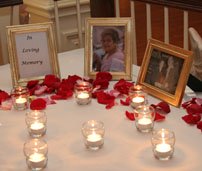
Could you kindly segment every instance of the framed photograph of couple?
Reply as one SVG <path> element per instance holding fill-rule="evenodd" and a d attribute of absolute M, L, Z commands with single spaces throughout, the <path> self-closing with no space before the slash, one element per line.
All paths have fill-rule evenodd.
<path fill-rule="evenodd" d="M 84 71 L 85 75 L 91 78 L 95 78 L 97 72 L 111 72 L 113 80 L 117 80 L 122 78 L 127 80 L 131 80 L 132 54 L 131 45 L 132 47 L 132 30 L 131 32 L 132 27 L 132 23 L 131 18 L 87 18 L 86 22 L 85 43 L 85 69 Z"/>
<path fill-rule="evenodd" d="M 190 70 L 193 58 L 193 52 L 186 50 L 182 48 L 153 39 L 149 39 L 142 64 L 140 68 L 139 74 L 137 82 L 145 87 L 148 93 L 160 99 L 169 103 L 174 106 L 178 107 L 181 103 L 189 75 Z"/>

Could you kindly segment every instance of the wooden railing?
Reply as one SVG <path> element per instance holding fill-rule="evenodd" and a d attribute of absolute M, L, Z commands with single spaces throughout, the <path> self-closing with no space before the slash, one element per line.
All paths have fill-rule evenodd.
<path fill-rule="evenodd" d="M 147 40 L 152 37 L 153 37 L 153 35 L 152 31 L 154 31 L 152 27 L 152 14 L 151 16 L 152 10 L 152 5 L 156 5 L 163 9 L 163 26 L 164 30 L 163 37 L 163 41 L 167 43 L 170 43 L 170 38 L 174 35 L 170 35 L 171 30 L 169 30 L 169 25 L 174 24 L 169 22 L 170 21 L 169 14 L 170 9 L 181 9 L 179 10 L 183 12 L 182 18 L 183 28 L 182 32 L 183 32 L 182 38 L 183 36 L 183 45 L 182 45 L 184 49 L 188 49 L 189 47 L 188 35 L 189 19 L 189 12 L 191 11 L 198 12 L 202 12 L 202 1 L 200 0 L 130 0 L 131 9 L 131 17 L 133 18 L 134 24 L 134 25 L 137 24 L 136 17 L 135 18 L 136 10 L 136 3 L 138 3 L 142 2 L 142 4 L 145 4 L 146 12 L 145 14 L 146 18 L 146 38 Z M 134 51 L 133 53 L 134 59 L 133 63 L 137 64 L 137 46 L 136 41 L 137 43 L 136 34 L 136 27 L 134 27 L 134 42 L 133 48 L 134 46 Z M 116 3 L 119 3 L 118 0 L 115 0 Z M 140 65 L 140 61 L 139 59 L 139 63 Z M 145 11 L 140 11 L 143 12 Z M 140 21 L 143 22 L 145 21 Z"/>

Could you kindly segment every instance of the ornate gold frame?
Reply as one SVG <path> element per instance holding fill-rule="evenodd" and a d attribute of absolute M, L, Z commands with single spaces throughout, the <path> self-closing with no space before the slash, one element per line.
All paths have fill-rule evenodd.
<path fill-rule="evenodd" d="M 103 27 L 114 27 L 123 26 L 125 31 L 124 34 L 124 42 L 123 40 L 124 45 L 125 67 L 125 71 L 123 72 L 109 72 L 112 74 L 112 78 L 113 80 L 117 80 L 122 78 L 127 80 L 131 80 L 132 78 L 131 74 L 132 64 L 132 49 L 131 51 L 132 45 L 132 41 L 131 37 L 132 33 L 132 23 L 131 18 L 87 18 L 86 20 L 85 45 L 85 61 L 84 72 L 85 76 L 87 76 L 91 78 L 95 78 L 97 72 L 93 71 L 92 69 L 93 49 L 93 28 L 94 26 Z"/>
<path fill-rule="evenodd" d="M 175 106 L 179 106 L 183 97 L 190 70 L 193 58 L 193 52 L 189 51 L 173 45 L 167 44 L 163 42 L 154 39 L 150 39 L 147 45 L 147 46 L 142 64 L 140 68 L 139 74 L 137 82 L 142 85 L 146 87 L 148 93 L 171 104 Z M 149 77 L 152 77 L 152 70 L 155 70 L 155 65 L 151 65 L 153 59 L 153 61 L 157 59 L 154 55 L 152 57 L 152 53 L 156 51 L 162 55 L 163 54 L 168 55 L 167 59 L 171 57 L 176 59 L 175 60 L 181 61 L 181 71 L 179 68 L 178 73 L 178 80 L 176 80 L 176 87 L 173 94 L 165 89 L 159 87 L 152 83 L 152 81 L 147 81 L 149 80 L 153 80 Z M 156 74 L 159 72 L 155 73 Z"/>
<path fill-rule="evenodd" d="M 43 23 L 31 24 L 23 25 L 7 26 L 7 34 L 8 48 L 10 64 L 12 80 L 13 86 L 22 85 L 26 85 L 27 82 L 31 80 L 43 80 L 45 76 L 44 74 L 35 76 L 31 76 L 26 78 L 22 78 L 20 75 L 20 66 L 18 62 L 19 62 L 20 56 L 18 56 L 17 51 L 17 43 L 21 43 L 16 40 L 16 35 L 20 36 L 24 34 L 31 33 L 31 34 L 36 33 L 41 33 L 45 32 L 45 36 L 47 40 L 48 54 L 49 62 L 45 65 L 51 65 L 49 66 L 51 69 L 51 73 L 47 73 L 49 74 L 53 74 L 59 77 L 60 77 L 60 74 L 58 61 L 57 54 L 57 50 L 54 33 L 53 28 L 53 23 L 51 22 L 47 22 Z M 30 70 L 37 70 L 37 68 L 31 68 L 30 66 Z M 39 48 L 44 48 L 42 47 L 41 47 Z"/>

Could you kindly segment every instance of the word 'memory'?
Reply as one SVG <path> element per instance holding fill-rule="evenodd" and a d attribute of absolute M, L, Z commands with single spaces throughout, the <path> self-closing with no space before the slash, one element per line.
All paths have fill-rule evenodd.
<path fill-rule="evenodd" d="M 22 61 L 21 65 L 42 65 L 43 63 L 43 61 L 39 61 L 41 60 L 37 61 Z"/>
<path fill-rule="evenodd" d="M 38 53 L 39 52 L 39 48 L 23 48 L 22 51 L 22 53 Z"/>

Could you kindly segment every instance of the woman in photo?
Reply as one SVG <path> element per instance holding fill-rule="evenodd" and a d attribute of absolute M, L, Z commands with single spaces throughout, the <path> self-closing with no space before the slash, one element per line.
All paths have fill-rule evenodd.
<path fill-rule="evenodd" d="M 107 28 L 101 33 L 101 37 L 102 49 L 104 50 L 104 54 L 103 57 L 101 57 L 96 54 L 93 55 L 93 60 L 94 64 L 96 62 L 97 67 L 97 71 L 108 72 L 123 72 L 125 69 L 124 59 L 124 55 L 122 51 L 119 47 L 118 45 L 120 41 L 119 34 L 117 30 L 113 28 Z"/>

